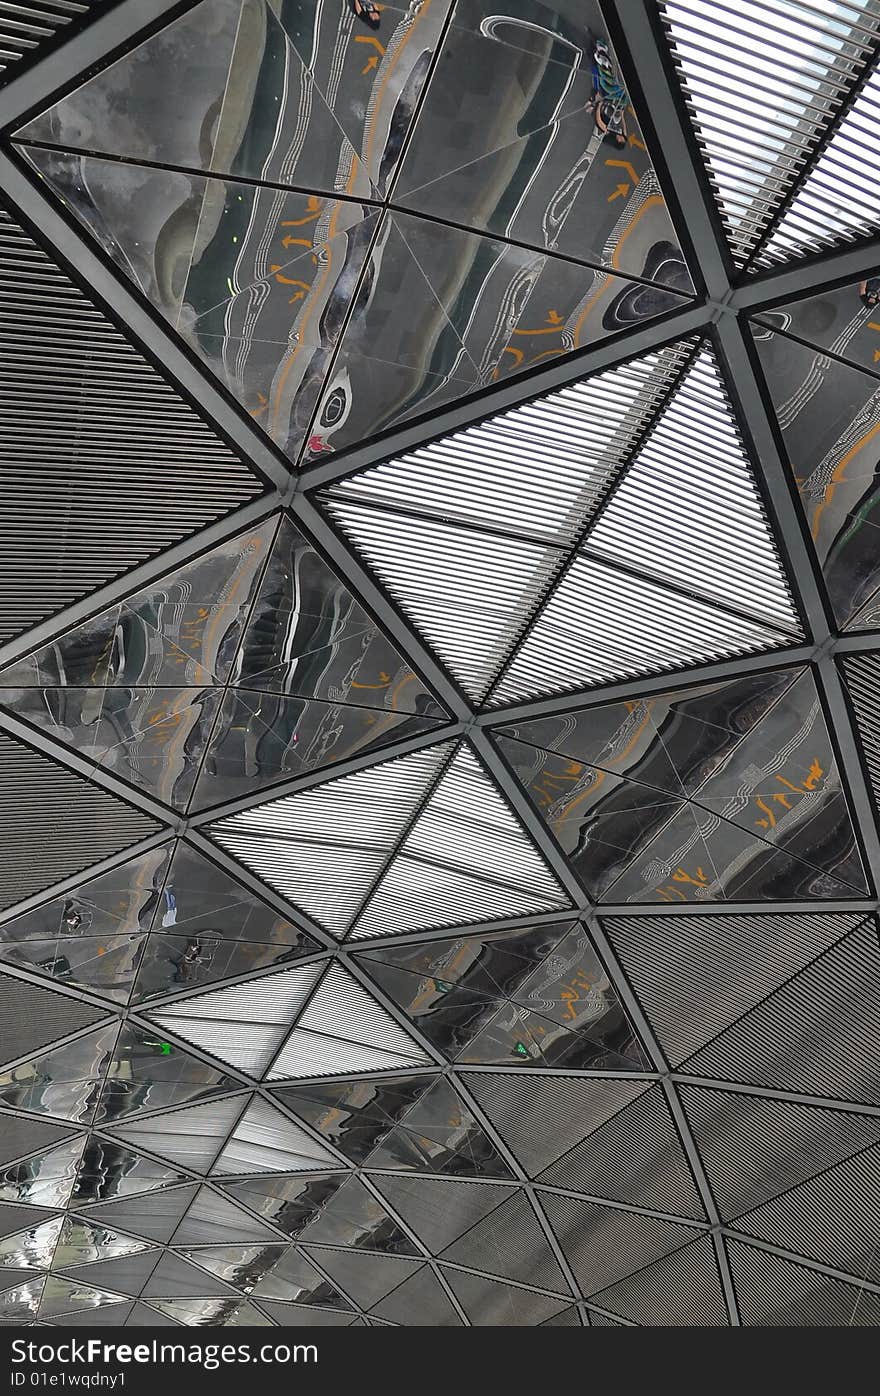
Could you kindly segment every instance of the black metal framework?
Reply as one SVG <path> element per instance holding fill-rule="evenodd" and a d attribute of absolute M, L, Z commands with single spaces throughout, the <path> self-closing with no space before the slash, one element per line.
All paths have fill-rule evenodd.
<path fill-rule="evenodd" d="M 202 370 L 175 335 L 108 266 L 21 167 L 7 143 L 0 151 L 0 187 L 5 201 L 169 379 L 267 484 L 259 499 L 0 648 L 0 665 L 7 664 L 282 507 L 340 574 L 449 711 L 449 726 L 334 769 L 337 776 L 447 738 L 463 738 L 477 753 L 570 898 L 573 910 L 480 924 L 480 931 L 560 920 L 567 915 L 584 923 L 649 1055 L 643 1080 L 660 1084 L 708 1220 L 688 1222 L 695 1235 L 711 1239 L 731 1325 L 742 1321 L 724 1239 L 741 1235 L 723 1220 L 678 1088 L 705 1080 L 672 1068 L 604 928 L 614 916 L 702 917 L 720 910 L 732 916 L 817 910 L 813 903 L 659 906 L 593 904 L 492 740 L 491 729 L 504 723 L 794 664 L 808 666 L 814 675 L 855 817 L 872 891 L 867 897 L 820 903 L 822 912 L 875 912 L 880 906 L 880 840 L 869 783 L 838 665 L 839 657 L 878 648 L 880 631 L 844 635 L 835 624 L 794 495 L 792 481 L 747 332 L 748 317 L 828 285 L 842 284 L 876 269 L 880 238 L 753 277 L 735 272 L 652 0 L 606 0 L 604 8 L 629 89 L 641 113 L 671 212 L 697 286 L 697 298 L 683 308 L 423 418 L 416 419 L 297 472 L 255 425 Z M 804 620 L 806 640 L 768 654 L 696 665 L 641 681 L 622 681 L 484 712 L 477 709 L 315 503 L 316 492 L 345 476 L 547 391 L 699 332 L 708 334 L 723 365 L 734 408 L 761 481 L 778 544 Z M 433 1063 L 417 1070 L 453 1078 L 460 1095 L 512 1172 L 508 1185 L 525 1196 L 571 1290 L 570 1299 L 586 1325 L 591 1312 L 629 1322 L 585 1297 L 547 1215 L 542 1194 L 564 1191 L 535 1184 L 469 1088 L 472 1077 L 516 1068 L 451 1065 L 383 990 L 367 978 L 351 945 L 343 945 L 204 837 L 205 824 L 267 802 L 265 788 L 183 819 L 24 722 L 0 712 L 0 729 L 159 820 L 163 831 L 87 870 L 90 878 L 164 842 L 181 840 L 227 869 L 320 943 L 317 959 L 342 963 L 421 1047 Z M 7 134 L 90 70 L 189 7 L 160 0 L 118 0 L 0 86 L 0 125 Z M 374 1171 L 354 1167 L 339 1153 L 340 1163 L 365 1183 L 414 1242 L 463 1324 L 470 1321 L 437 1259 L 376 1188 Z M 80 884 L 80 873 L 0 913 L 0 925 Z M 823 1096 L 743 1085 L 742 1093 L 826 1108 L 836 1103 Z M 798 1256 L 797 1264 L 880 1295 L 880 1283 Z M 271 799 L 307 789 L 328 779 L 324 771 L 271 787 Z M 440 939 L 443 930 L 372 939 L 370 948 Z M 851 1113 L 880 1117 L 880 1104 L 839 1101 Z M 277 1105 L 267 1089 L 240 1073 L 242 1087 Z M 787 1260 L 794 1257 L 785 1248 L 750 1239 L 750 1244 Z M 68 995 L 96 1007 L 107 1004 L 84 990 L 66 989 Z M 653 1209 L 619 1203 L 620 1210 L 657 1217 Z M 262 976 L 253 970 L 223 982 L 240 983 Z M 30 982 L 29 972 L 4 966 L 4 972 Z M 479 1268 L 449 1263 L 449 1268 L 480 1275 Z M 150 1028 L 150 1019 L 133 1012 L 130 1019 Z M 369 1080 L 383 1073 L 364 1072 L 351 1078 Z"/>

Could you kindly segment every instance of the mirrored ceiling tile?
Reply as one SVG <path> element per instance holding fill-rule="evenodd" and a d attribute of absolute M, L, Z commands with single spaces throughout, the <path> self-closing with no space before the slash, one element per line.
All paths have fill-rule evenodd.
<path fill-rule="evenodd" d="M 275 1265 L 259 1279 L 252 1292 L 256 1299 L 265 1298 L 306 1304 L 331 1305 L 341 1309 L 348 1309 L 352 1307 L 333 1285 L 320 1274 L 301 1251 L 292 1246 L 284 1251 Z"/>
<path fill-rule="evenodd" d="M 752 332 L 807 522 L 837 621 L 845 626 L 871 596 L 880 581 L 880 405 L 880 380 L 754 323 Z"/>
<path fill-rule="evenodd" d="M 347 759 L 365 751 L 377 749 L 434 728 L 435 720 L 396 712 L 302 698 L 239 689 L 227 693 L 200 773 L 193 808 L 201 809 Z"/>
<path fill-rule="evenodd" d="M 0 1098 L 7 1105 L 41 1114 L 47 1114 L 81 1123 L 89 1122 L 94 1115 L 105 1076 L 110 1066 L 119 1028 L 114 1020 L 97 1030 L 0 1073 Z"/>
<path fill-rule="evenodd" d="M 22 128 L 19 136 L 135 159 L 141 158 L 206 169 L 212 153 L 213 133 L 227 84 L 227 77 L 242 6 L 240 0 L 204 0 L 116 61 Z"/>
<path fill-rule="evenodd" d="M 396 945 L 365 953 L 358 957 L 371 974 L 377 965 L 389 966 L 434 982 L 443 993 L 458 986 L 484 996 L 508 995 L 514 991 L 560 940 L 572 923 L 563 921 L 547 925 L 479 934 L 464 933 L 453 938 L 432 939 L 419 943 Z"/>
<path fill-rule="evenodd" d="M 290 1236 L 298 1236 L 303 1229 L 320 1214 L 321 1210 L 345 1183 L 347 1174 L 342 1173 L 324 1174 L 309 1176 L 300 1174 L 267 1178 L 253 1178 L 241 1183 L 223 1180 L 224 1190 L 258 1216 L 271 1223 Z"/>
<path fill-rule="evenodd" d="M 242 940 L 274 946 L 296 948 L 303 954 L 321 947 L 291 922 L 208 858 L 180 840 L 176 846 L 167 879 L 155 904 L 154 930 L 167 930 L 189 935 L 203 931 L 218 934 L 225 940 Z"/>
<path fill-rule="evenodd" d="M 158 1162 L 137 1153 L 118 1141 L 89 1134 L 73 1187 L 71 1205 L 77 1207 L 154 1192 L 187 1180 L 184 1175 L 168 1163 Z"/>
<path fill-rule="evenodd" d="M 64 1220 L 63 1215 L 38 1221 L 0 1239 L 0 1262 L 4 1267 L 14 1269 L 23 1268 L 46 1269 L 50 1267 Z"/>
<path fill-rule="evenodd" d="M 367 1161 L 369 1167 L 448 1173 L 452 1175 L 510 1177 L 511 1173 L 477 1119 L 459 1097 L 448 1080 L 440 1079 L 406 1112 L 400 1124 L 377 1145 Z"/>
<path fill-rule="evenodd" d="M 461 1064 L 493 1064 L 621 1071 L 646 1070 L 646 1062 L 629 1023 L 620 1009 L 600 1025 L 603 1031 L 592 1038 L 535 1013 L 517 1004 L 510 1003 L 502 1006 L 493 1017 L 467 1044 L 459 1053 L 458 1060 Z"/>
<path fill-rule="evenodd" d="M 641 272 L 642 243 L 675 238 L 662 195 L 598 12 L 593 8 L 590 27 L 562 20 L 536 5 L 534 17 L 517 14 L 470 16 L 470 29 L 454 25 L 446 39 L 444 58 L 433 80 L 402 170 L 397 197 L 412 207 L 538 245 Z M 488 99 L 482 73 L 493 71 L 492 100 Z"/>
<path fill-rule="evenodd" d="M 288 1248 L 282 1243 L 247 1246 L 204 1247 L 188 1250 L 185 1254 L 197 1265 L 246 1293 L 251 1292 L 256 1284 L 265 1274 L 273 1269 Z"/>
<path fill-rule="evenodd" d="M 391 1217 L 385 1208 L 367 1188 L 359 1177 L 351 1177 L 343 1182 L 337 1191 L 303 1229 L 301 1235 L 304 1241 L 391 1254 L 416 1255 L 420 1252 L 411 1239 Z"/>
<path fill-rule="evenodd" d="M 68 1216 L 64 1220 L 52 1262 L 52 1268 L 62 1268 L 69 1265 L 133 1255 L 149 1249 L 149 1243 L 120 1234 L 110 1227 Z M 87 1278 L 84 1272 L 81 1278 Z"/>
<path fill-rule="evenodd" d="M 399 3 L 358 9 L 354 4 L 316 8 L 311 0 L 293 0 L 282 7 L 279 18 L 302 61 L 310 71 L 321 94 L 362 159 L 376 189 L 385 196 L 410 129 L 415 109 L 450 6 L 450 0 L 416 6 Z"/>
<path fill-rule="evenodd" d="M 526 981 L 510 996 L 513 1000 L 553 1020 L 580 1032 L 604 1037 L 604 1025 L 619 1012 L 617 992 L 584 926 L 577 926 L 562 940 Z"/>
<path fill-rule="evenodd" d="M 116 633 L 121 607 L 117 606 L 67 632 L 54 641 L 2 670 L 0 674 L 0 688 L 73 686 L 82 688 L 102 685 L 112 680 Z M 8 701 L 4 692 L 2 701 Z"/>
<path fill-rule="evenodd" d="M 108 689 L 101 720 L 100 741 L 109 743 L 99 758 L 99 764 L 124 780 L 177 809 L 183 810 L 189 801 L 219 708 L 222 694 L 219 690 L 130 690 Z"/>
<path fill-rule="evenodd" d="M 500 995 L 478 994 L 433 976 L 423 976 L 380 963 L 372 963 L 367 966 L 370 973 L 411 1019 L 422 1034 L 448 1059 L 454 1059 L 462 1046 L 471 1040 L 494 1015 L 502 999 Z"/>
<path fill-rule="evenodd" d="M 85 987 L 121 1004 L 126 1003 L 144 950 L 146 936 L 129 934 L 102 936 L 80 935 L 63 937 L 52 934 L 41 940 L 34 933 L 18 941 L 0 936 L 0 961 L 22 966 L 66 984 Z"/>
<path fill-rule="evenodd" d="M 107 1072 L 107 1079 L 101 1097 L 96 1121 L 103 1124 L 136 1111 L 161 1109 L 204 1100 L 240 1088 L 240 1084 L 175 1045 L 164 1041 L 159 1031 L 153 1032 L 132 1024 L 124 1024 L 119 1034 L 119 1042 Z"/>
<path fill-rule="evenodd" d="M 309 946 L 299 949 L 283 943 L 274 945 L 246 940 L 234 941 L 225 939 L 217 932 L 197 930 L 188 936 L 154 932 L 147 940 L 133 995 L 133 1003 L 160 995 L 168 995 L 258 970 L 283 965 L 297 959 L 309 950 Z"/>
<path fill-rule="evenodd" d="M 192 259 L 208 182 L 202 176 L 175 172 L 26 146 L 21 147 L 54 194 L 89 230 L 105 253 L 163 315 L 176 322 Z"/>
<path fill-rule="evenodd" d="M 761 324 L 790 334 L 818 348 L 827 349 L 859 366 L 874 368 L 873 354 L 877 346 L 876 330 L 871 322 L 877 322 L 880 305 L 880 273 L 868 269 L 862 279 L 840 287 L 824 288 L 816 294 L 775 307 L 772 311 L 760 313 L 755 317 Z"/>
<path fill-rule="evenodd" d="M 275 1092 L 285 1105 L 315 1128 L 332 1144 L 354 1163 L 362 1163 L 372 1150 L 430 1087 L 434 1078 L 427 1076 L 390 1078 L 386 1081 L 363 1081 L 283 1089 Z"/>
<path fill-rule="evenodd" d="M 9 1325 L 32 1324 L 38 1313 L 43 1288 L 45 1281 L 44 1276 L 29 1280 L 25 1283 L 3 1291 L 0 1295 L 0 1324 Z"/>
<path fill-rule="evenodd" d="M 83 1137 L 79 1137 L 0 1170 L 0 1201 L 25 1203 L 36 1206 L 65 1208 L 70 1202 L 84 1143 Z"/>

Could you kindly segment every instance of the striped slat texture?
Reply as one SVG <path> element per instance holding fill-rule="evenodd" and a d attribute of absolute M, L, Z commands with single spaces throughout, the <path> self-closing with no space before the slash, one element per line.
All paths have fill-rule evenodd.
<path fill-rule="evenodd" d="M 215 823 L 209 827 L 210 836 L 265 881 L 336 935 L 346 932 L 442 765 L 452 752 L 453 744 L 444 743 L 267 803 Z"/>
<path fill-rule="evenodd" d="M 858 914 L 802 915 L 797 914 L 724 916 L 604 918 L 603 924 L 672 1066 L 678 1064 L 858 925 L 863 918 Z M 704 992 L 707 982 L 714 986 L 711 997 Z"/>
<path fill-rule="evenodd" d="M 3 397 L 0 449 L 4 480 L 0 525 L 0 640 L 8 639 L 259 495 L 263 487 L 245 466 L 5 211 L 0 210 L 0 387 Z"/>
<path fill-rule="evenodd" d="M 443 1266 L 443 1273 L 474 1326 L 536 1326 L 558 1314 L 565 1306 L 564 1300 L 536 1294 Z"/>
<path fill-rule="evenodd" d="M 71 23 L 86 21 L 103 8 L 108 0 L 0 0 L 0 83 L 14 75 L 18 64 L 41 57 L 57 41 L 64 39 L 66 30 Z"/>
<path fill-rule="evenodd" d="M 742 1322 L 745 1326 L 795 1326 L 880 1327 L 880 1294 L 857 1285 L 844 1282 L 727 1237 L 725 1242 Z"/>
<path fill-rule="evenodd" d="M 688 1245 L 614 1286 L 592 1297 L 595 1303 L 618 1313 L 639 1326 L 726 1326 L 727 1309 L 720 1283 L 717 1261 L 712 1243 L 706 1238 Z"/>
<path fill-rule="evenodd" d="M 880 655 L 868 653 L 844 658 L 842 663 L 844 680 L 852 701 L 856 716 L 858 731 L 876 803 L 880 806 Z"/>
<path fill-rule="evenodd" d="M 847 112 L 756 262 L 758 267 L 768 267 L 798 255 L 804 255 L 876 234 L 880 225 L 880 156 L 876 135 L 880 119 L 880 73 L 875 69 Z"/>
<path fill-rule="evenodd" d="M 833 6 L 816 4 L 813 0 L 747 0 L 735 7 L 722 0 L 662 0 L 660 11 L 677 72 L 736 265 L 743 266 L 754 256 L 822 139 L 874 55 L 880 21 L 880 9 L 875 0 L 841 0 Z"/>
<path fill-rule="evenodd" d="M 159 831 L 160 824 L 106 792 L 0 734 L 0 826 L 3 830 L 3 857 L 0 866 L 0 907 L 7 907 Z"/>

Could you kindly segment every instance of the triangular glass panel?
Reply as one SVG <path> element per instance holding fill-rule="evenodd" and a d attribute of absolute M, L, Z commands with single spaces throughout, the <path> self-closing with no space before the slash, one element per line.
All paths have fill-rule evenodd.
<path fill-rule="evenodd" d="M 211 837 L 275 889 L 333 933 L 341 936 L 347 930 L 454 746 L 444 743 L 387 761 L 242 812 L 208 826 Z"/>
<path fill-rule="evenodd" d="M 669 0 L 663 6 L 663 16 L 676 67 L 736 264 L 742 266 L 762 247 L 791 191 L 799 186 L 802 198 L 811 177 L 803 184 L 803 172 L 829 126 L 842 109 L 873 54 L 880 17 L 862 4 L 831 9 L 783 0 L 749 0 L 734 11 L 718 0 Z M 825 214 L 806 219 L 814 225 L 811 240 L 799 243 L 794 232 L 781 245 L 811 251 L 816 244 L 815 223 L 840 227 L 839 194 Z M 780 241 L 777 233 L 765 244 L 771 248 Z"/>
<path fill-rule="evenodd" d="M 592 515 L 684 361 L 683 347 L 676 345 L 496 416 L 390 462 L 344 480 L 326 493 L 326 509 L 365 557 L 444 662 L 475 699 L 481 698 L 522 628 L 523 621 L 536 607 L 586 520 Z M 441 473 L 455 482 L 452 503 L 437 486 Z M 455 584 L 455 606 L 442 598 L 443 586 Z M 491 604 L 487 606 L 484 583 L 487 573 L 493 576 Z M 463 616 L 475 628 L 466 642 L 462 635 Z M 535 469 L 541 472 L 542 491 L 535 499 Z M 407 510 L 405 517 L 383 511 L 397 506 Z M 484 528 L 489 509 L 496 531 Z M 406 531 L 407 549 L 400 551 L 401 529 Z"/>
<path fill-rule="evenodd" d="M 4 1236 L 0 1241 L 0 1264 L 7 1268 L 17 1269 L 21 1268 L 43 1270 L 51 1266 L 64 1218 L 59 1216 L 32 1225 L 26 1229 Z"/>
<path fill-rule="evenodd" d="M 283 1241 L 276 1244 L 202 1247 L 191 1249 L 186 1253 L 194 1263 L 238 1290 L 249 1294 L 261 1277 L 276 1264 L 287 1248 Z"/>
<path fill-rule="evenodd" d="M 90 1262 L 84 1266 L 75 1265 L 66 1267 L 68 1277 L 133 1297 L 137 1296 L 152 1273 L 162 1253 L 158 1248 L 152 1247 L 133 1255 Z"/>
<path fill-rule="evenodd" d="M 152 1009 L 148 1016 L 160 1026 L 205 1050 L 226 1063 L 257 1078 L 263 1075 L 322 973 L 324 962 L 318 962 L 178 1000 L 168 1010 Z"/>
<path fill-rule="evenodd" d="M 395 1256 L 379 1256 L 374 1253 L 306 1247 L 315 1260 L 361 1308 L 369 1308 L 409 1277 L 422 1262 Z"/>
<path fill-rule="evenodd" d="M 729 1312 L 720 1281 L 718 1263 L 711 1240 L 703 1238 L 687 1245 L 614 1286 L 591 1296 L 593 1302 L 620 1314 L 640 1327 L 725 1327 L 729 1322 Z"/>
<path fill-rule="evenodd" d="M 495 1280 L 443 1267 L 444 1275 L 474 1326 L 530 1327 L 545 1323 L 565 1310 L 565 1300 L 514 1287 Z"/>
<path fill-rule="evenodd" d="M 22 979 L 0 974 L 0 1020 L 3 1024 L 3 1060 L 12 1061 L 24 1057 L 56 1040 L 83 1030 L 106 1017 L 109 1009 L 102 1009 L 69 996 L 58 994 Z"/>
<path fill-rule="evenodd" d="M 463 1103 L 447 1080 L 440 1080 L 404 1116 L 399 1126 L 384 1138 L 367 1158 L 365 1166 L 376 1169 L 392 1169 L 464 1176 L 511 1178 L 512 1173 L 474 1115 Z"/>
<path fill-rule="evenodd" d="M 150 1248 L 147 1243 L 122 1235 L 111 1229 L 91 1222 L 87 1222 L 71 1217 L 65 1217 L 52 1259 L 52 1269 L 68 1268 L 67 1266 L 137 1254 Z"/>
<path fill-rule="evenodd" d="M 230 1287 L 214 1276 L 205 1272 L 181 1256 L 165 1252 L 142 1291 L 143 1299 L 151 1299 L 156 1296 L 175 1297 L 229 1295 L 233 1292 Z"/>
<path fill-rule="evenodd" d="M 40 1316 L 44 1318 L 53 1318 L 72 1312 L 100 1310 L 103 1306 L 117 1304 L 123 1299 L 121 1295 L 101 1290 L 82 1282 L 70 1280 L 60 1276 L 48 1276 L 45 1281 L 40 1304 Z"/>
<path fill-rule="evenodd" d="M 531 1284 L 566 1295 L 570 1293 L 560 1268 L 546 1237 L 524 1192 L 518 1188 L 510 1191 L 503 1202 L 442 1252 L 444 1259 L 478 1268 L 489 1273 Z"/>
<path fill-rule="evenodd" d="M 379 218 L 356 201 L 329 199 L 305 192 L 282 195 L 276 187 L 248 184 L 23 145 L 22 149 L 61 203 L 82 223 L 118 267 L 174 326 L 194 353 L 281 448 L 298 455 L 321 390 L 322 379 L 340 336 Z"/>
<path fill-rule="evenodd" d="M 164 1041 L 161 1032 L 148 1030 L 131 1024 L 123 1024 L 104 1087 L 97 1115 L 97 1122 L 107 1124 L 135 1112 L 162 1110 L 240 1090 L 242 1084 L 188 1053 L 176 1044 Z"/>
<path fill-rule="evenodd" d="M 434 1075 L 413 1075 L 372 1080 L 280 1087 L 274 1093 L 287 1107 L 317 1130 L 354 1164 L 362 1164 L 376 1146 L 410 1110 L 437 1079 Z"/>
<path fill-rule="evenodd" d="M 395 1211 L 429 1249 L 433 1255 L 442 1251 L 511 1196 L 511 1190 L 500 1185 L 403 1176 L 399 1178 L 388 1175 L 376 1175 L 373 1181 Z"/>
<path fill-rule="evenodd" d="M 488 16 L 472 27 L 454 23 L 446 39 L 444 57 L 451 70 L 493 72 L 493 99 L 473 84 L 432 83 L 400 173 L 394 197 L 410 208 L 552 250 L 644 275 L 645 246 L 675 237 L 651 161 L 631 107 L 598 4 L 582 5 L 577 22 L 542 7 L 517 7 L 512 14 Z M 530 50 L 509 39 L 520 27 L 546 36 L 545 43 Z M 639 237 L 623 235 L 638 226 Z M 534 21 L 546 17 L 552 27 Z M 685 272 L 683 289 L 691 289 Z"/>
<path fill-rule="evenodd" d="M 224 1327 L 261 1327 L 272 1326 L 271 1321 L 253 1306 L 237 1298 L 223 1298 L 159 1299 L 151 1301 L 159 1312 L 187 1326 Z"/>
<path fill-rule="evenodd" d="M 193 1106 L 117 1127 L 114 1134 L 136 1148 L 143 1148 L 191 1171 L 207 1173 L 230 1131 L 241 1114 L 247 1097 L 235 1095 Z"/>
<path fill-rule="evenodd" d="M 69 1138 L 73 1132 L 70 1128 L 37 1118 L 13 1115 L 3 1111 L 0 1115 L 0 1166 L 22 1159 L 45 1149 L 53 1149 L 55 1145 Z"/>
<path fill-rule="evenodd" d="M 225 1183 L 225 1189 L 248 1206 L 254 1212 L 272 1222 L 289 1236 L 301 1236 L 317 1243 L 359 1248 L 369 1251 L 408 1255 L 417 1253 L 413 1243 L 358 1177 L 339 1173 L 310 1178 L 303 1177 L 254 1179 L 241 1183 Z"/>
<path fill-rule="evenodd" d="M 78 1207 L 115 1198 L 132 1197 L 145 1193 L 151 1193 L 186 1181 L 186 1175 L 173 1167 L 138 1154 L 116 1140 L 92 1134 L 87 1137 L 86 1145 L 73 1190 L 71 1205 Z"/>
<path fill-rule="evenodd" d="M 354 924 L 353 939 L 545 911 L 567 905 L 568 898 L 528 838 L 516 816 L 470 749 L 460 746 L 399 848 L 399 852 Z"/>
<path fill-rule="evenodd" d="M 30 1325 L 38 1314 L 41 1295 L 46 1280 L 42 1277 L 0 1292 L 0 1321 L 5 1325 Z"/>
<path fill-rule="evenodd" d="M 372 190 L 358 159 L 269 5 L 262 0 L 248 0 L 243 9 L 233 0 L 202 0 L 201 4 L 109 67 L 22 129 L 18 137 L 107 154 L 126 160 L 144 159 L 159 165 L 185 166 L 264 181 L 369 194 Z M 283 102 L 289 86 L 299 92 L 296 106 L 307 127 L 303 130 L 291 111 L 278 129 L 277 105 Z M 251 94 L 243 103 L 224 100 L 232 83 L 237 91 Z"/>
<path fill-rule="evenodd" d="M 40 1114 L 47 1114 L 81 1124 L 90 1122 L 95 1114 L 107 1074 L 111 1070 L 119 1026 L 115 1020 L 98 1030 L 0 1073 L 0 1099 L 6 1105 Z"/>
<path fill-rule="evenodd" d="M 0 1171 L 0 1201 L 28 1203 L 37 1206 L 64 1208 L 70 1203 L 83 1150 L 84 1139 L 80 1137 L 41 1153 L 36 1154 Z"/>
<path fill-rule="evenodd" d="M 310 1135 L 264 1100 L 254 1099 L 235 1128 L 213 1167 L 212 1174 L 226 1175 L 271 1172 L 314 1171 L 319 1168 L 339 1166 L 337 1160 Z"/>
<path fill-rule="evenodd" d="M 423 1267 L 407 1279 L 376 1306 L 374 1312 L 382 1317 L 400 1325 L 424 1325 L 434 1327 L 450 1327 L 461 1326 L 462 1320 L 436 1276 L 429 1267 Z"/>
<path fill-rule="evenodd" d="M 259 1280 L 253 1291 L 254 1299 L 264 1298 L 306 1304 L 323 1304 L 345 1309 L 350 1307 L 349 1302 L 317 1271 L 304 1254 L 294 1247 L 289 1247 L 282 1255 L 276 1265 Z"/>

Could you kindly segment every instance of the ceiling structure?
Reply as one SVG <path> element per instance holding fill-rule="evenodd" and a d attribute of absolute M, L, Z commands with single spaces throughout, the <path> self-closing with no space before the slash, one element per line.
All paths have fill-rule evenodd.
<path fill-rule="evenodd" d="M 0 329 L 4 385 L 0 584 L 0 1323 L 85 1326 L 876 1325 L 880 1320 L 880 948 L 878 938 L 880 743 L 880 203 L 876 191 L 880 0 L 747 0 L 735 10 L 714 0 L 416 1 L 370 8 L 358 0 L 124 0 L 0 3 Z"/>

